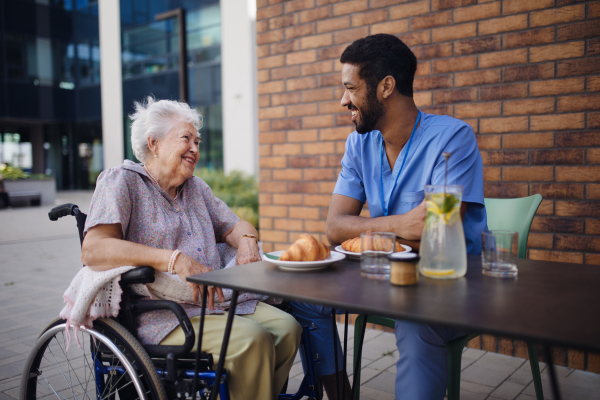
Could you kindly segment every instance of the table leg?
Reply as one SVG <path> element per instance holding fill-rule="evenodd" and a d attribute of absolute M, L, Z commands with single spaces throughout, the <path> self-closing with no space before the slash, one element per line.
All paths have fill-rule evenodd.
<path fill-rule="evenodd" d="M 354 349 L 354 351 L 357 351 L 357 360 L 362 360 L 362 352 L 364 337 L 365 335 L 368 316 L 366 313 L 363 318 L 365 322 L 362 327 L 360 336 L 359 345 L 358 349 Z M 352 400 L 356 399 L 355 395 L 357 388 L 358 384 L 358 391 L 360 386 L 360 381 L 358 381 L 358 375 L 361 375 L 357 371 L 353 371 L 353 383 L 352 387 L 351 396 Z"/>
<path fill-rule="evenodd" d="M 205 309 L 206 308 L 202 307 L 201 312 L 200 325 L 198 333 L 197 347 L 196 354 L 195 367 L 195 371 L 193 381 L 192 400 L 196 399 L 197 388 L 197 384 L 199 368 L 199 361 L 201 349 L 202 341 L 203 330 L 205 317 Z M 207 285 L 203 285 L 202 300 L 201 304 L 207 304 Z"/>
<path fill-rule="evenodd" d="M 552 360 L 551 346 L 547 344 L 544 344 L 543 347 L 545 357 L 548 365 L 550 376 L 551 385 L 553 394 L 553 398 L 556 400 L 561 400 L 561 397 L 558 385 L 557 377 L 555 367 Z"/>
<path fill-rule="evenodd" d="M 215 373 L 215 380 L 212 392 L 211 393 L 210 400 L 216 400 L 219 393 L 220 382 L 221 378 L 226 355 L 229 340 L 236 308 L 237 302 L 238 292 L 237 290 L 233 290 L 228 314 L 227 319 L 221 351 L 218 364 L 217 369 Z"/>
<path fill-rule="evenodd" d="M 347 375 L 347 347 L 348 325 L 348 312 L 346 309 L 345 313 L 344 336 L 343 360 L 343 378 L 344 380 L 342 384 L 343 385 L 342 390 L 342 397 L 344 400 L 346 399 L 345 394 L 346 388 L 345 384 L 345 380 Z"/>
<path fill-rule="evenodd" d="M 333 339 L 335 370 L 336 386 L 337 400 L 341 400 L 340 397 L 339 374 L 338 372 L 337 341 L 337 335 L 336 314 L 336 310 L 332 307 L 332 315 Z"/>

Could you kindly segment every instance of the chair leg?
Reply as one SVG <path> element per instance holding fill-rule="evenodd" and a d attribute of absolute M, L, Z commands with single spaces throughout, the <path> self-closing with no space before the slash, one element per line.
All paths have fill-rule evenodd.
<path fill-rule="evenodd" d="M 448 375 L 448 379 L 447 400 L 459 400 L 460 396 L 461 363 L 464 345 L 464 341 L 459 343 L 447 343 L 448 351 L 448 364 L 449 370 Z"/>
<path fill-rule="evenodd" d="M 356 384 L 360 386 L 361 360 L 358 356 L 358 350 L 360 343 L 361 333 L 364 325 L 367 323 L 364 315 L 361 314 L 356 317 L 354 324 L 354 352 L 353 373 L 354 375 L 353 380 Z M 360 387 L 356 387 L 358 388 L 354 388 L 354 400 L 360 400 Z"/>
<path fill-rule="evenodd" d="M 536 400 L 544 400 L 541 377 L 537 352 L 537 349 L 534 343 L 527 341 L 527 345 L 530 364 L 536 396 Z"/>

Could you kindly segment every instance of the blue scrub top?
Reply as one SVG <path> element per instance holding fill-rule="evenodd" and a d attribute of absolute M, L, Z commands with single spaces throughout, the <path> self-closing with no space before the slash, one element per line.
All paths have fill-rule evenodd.
<path fill-rule="evenodd" d="M 424 198 L 424 186 L 431 184 L 444 184 L 445 163 L 442 152 L 451 152 L 448 168 L 448 184 L 463 185 L 463 194 L 462 201 L 469 202 L 463 222 L 467 250 L 467 254 L 481 254 L 481 232 L 487 229 L 487 218 L 484 205 L 483 176 L 482 160 L 473 129 L 467 123 L 451 117 L 422 113 L 420 125 L 415 131 L 405 165 L 399 177 L 398 173 L 408 146 L 404 146 L 391 171 L 387 156 L 383 156 L 383 179 L 384 201 L 390 198 L 389 215 L 404 214 L 420 204 Z M 381 205 L 380 180 L 382 169 L 380 161 L 380 155 L 383 138 L 379 131 L 372 131 L 362 135 L 354 131 L 347 139 L 345 152 L 342 162 L 342 170 L 339 176 L 333 193 L 347 196 L 367 203 L 371 217 L 379 217 L 384 215 Z M 393 187 L 398 175 L 397 185 Z"/>

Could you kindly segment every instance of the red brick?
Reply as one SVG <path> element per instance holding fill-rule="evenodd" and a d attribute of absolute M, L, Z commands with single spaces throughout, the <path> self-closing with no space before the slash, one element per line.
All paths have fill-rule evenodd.
<path fill-rule="evenodd" d="M 600 112 L 598 112 L 590 113 L 592 112 L 588 113 L 588 128 L 600 128 Z"/>
<path fill-rule="evenodd" d="M 305 197 L 305 206 L 321 206 L 325 207 L 329 206 L 330 198 L 331 200 L 331 195 L 321 195 L 323 194 L 317 195 L 307 194 L 303 197 Z"/>
<path fill-rule="evenodd" d="M 282 14 L 284 8 L 280 5 L 272 5 L 274 6 L 270 6 L 262 8 L 257 9 L 256 20 L 260 20 L 277 16 Z"/>
<path fill-rule="evenodd" d="M 587 371 L 591 372 L 600 373 L 600 356 L 596 354 L 588 354 L 588 366 Z M 600 265 L 600 254 L 592 254 L 588 253 L 585 257 L 585 263 L 587 264 Z"/>
<path fill-rule="evenodd" d="M 272 93 L 283 92 L 285 89 L 284 81 L 270 81 L 272 82 L 259 83 L 258 86 L 257 90 L 258 94 L 267 94 Z"/>
<path fill-rule="evenodd" d="M 504 0 L 502 6 L 503 14 L 507 15 L 547 8 L 554 7 L 556 1 L 552 0 L 539 0 L 528 2 L 530 1 L 514 0 Z"/>
<path fill-rule="evenodd" d="M 287 243 L 288 241 L 288 234 L 286 231 L 282 231 L 268 230 L 261 229 L 260 232 L 260 237 L 262 241 L 273 242 Z"/>
<path fill-rule="evenodd" d="M 583 4 L 557 8 L 550 8 L 546 10 L 530 13 L 530 27 L 553 25 L 585 19 L 585 5 Z"/>
<path fill-rule="evenodd" d="M 432 30 L 432 38 L 433 42 L 438 42 L 449 41 L 453 40 L 460 39 L 477 36 L 477 27 L 476 23 L 463 23 L 465 24 L 454 25 L 440 28 L 436 28 Z"/>
<path fill-rule="evenodd" d="M 489 37 L 475 39 L 465 40 L 454 43 L 454 53 L 456 56 L 481 53 L 496 51 L 501 49 L 501 36 L 493 36 Z"/>
<path fill-rule="evenodd" d="M 318 158 L 313 156 L 301 156 L 297 157 L 289 157 L 288 161 L 290 166 L 294 168 L 302 168 L 317 167 L 319 162 Z M 301 175 L 296 175 L 296 171 L 294 171 L 294 178 Z"/>
<path fill-rule="evenodd" d="M 600 73 L 600 57 L 590 57 L 582 59 L 574 60 L 569 60 L 561 61 L 557 63 L 557 76 L 561 77 L 564 76 L 589 75 L 589 74 Z"/>
<path fill-rule="evenodd" d="M 325 232 L 325 221 L 305 221 L 305 227 L 307 231 L 312 232 Z"/>
<path fill-rule="evenodd" d="M 315 77 L 302 77 L 304 78 L 288 79 L 286 81 L 286 90 L 291 91 L 307 89 L 314 89 L 317 85 L 317 81 Z"/>
<path fill-rule="evenodd" d="M 300 102 L 301 98 L 301 97 L 300 93 L 281 93 L 279 94 L 275 94 L 271 95 L 271 101 L 272 105 L 279 105 L 296 104 Z"/>
<path fill-rule="evenodd" d="M 590 164 L 596 164 L 600 163 L 600 148 L 597 148 L 593 149 L 588 149 L 587 152 L 587 163 Z"/>
<path fill-rule="evenodd" d="M 260 20 L 262 21 L 257 21 L 256 26 L 256 33 L 261 33 L 266 31 L 269 30 L 269 21 L 267 20 Z"/>
<path fill-rule="evenodd" d="M 275 80 L 279 80 L 283 79 L 296 77 L 300 76 L 300 67 L 298 66 L 293 66 L 289 67 L 275 68 L 270 70 L 271 74 L 271 79 Z"/>
<path fill-rule="evenodd" d="M 491 70 L 487 70 L 458 73 L 455 74 L 455 87 L 472 86 L 476 86 L 485 84 L 500 83 L 502 79 L 501 76 L 501 69 L 495 69 Z"/>
<path fill-rule="evenodd" d="M 488 182 L 491 181 L 500 181 L 501 179 L 501 168 L 495 167 L 484 167 L 483 170 L 484 181 Z"/>
<path fill-rule="evenodd" d="M 272 121 L 272 125 L 273 129 L 281 130 L 300 129 L 300 119 L 298 118 L 288 118 L 286 119 L 276 120 Z"/>
<path fill-rule="evenodd" d="M 480 119 L 480 133 L 499 133 L 514 132 L 527 131 L 529 122 L 529 117 L 525 116 L 523 117 L 510 117 L 492 118 L 488 118 Z"/>
<path fill-rule="evenodd" d="M 259 70 L 263 69 L 279 67 L 283 66 L 285 61 L 284 56 L 279 55 L 275 56 L 262 58 L 257 61 L 257 66 Z"/>
<path fill-rule="evenodd" d="M 567 25 L 562 25 L 558 27 L 558 41 L 565 41 L 569 40 L 600 36 L 600 25 L 597 20 L 588 20 L 588 21 L 569 24 Z"/>
<path fill-rule="evenodd" d="M 465 22 L 481 20 L 490 18 L 495 17 L 500 15 L 500 4 L 502 4 L 499 1 L 491 3 L 476 5 L 471 7 L 459 8 L 454 10 L 454 23 L 458 23 Z"/>
<path fill-rule="evenodd" d="M 479 68 L 490 68 L 499 66 L 517 64 L 521 64 L 527 62 L 527 49 L 518 49 L 514 50 L 508 50 L 499 52 L 484 54 L 479 55 Z"/>
<path fill-rule="evenodd" d="M 529 49 L 530 55 L 530 62 L 539 62 L 553 60 L 582 57 L 585 52 L 585 43 L 581 41 L 579 42 L 571 42 L 567 43 L 533 47 Z"/>
<path fill-rule="evenodd" d="M 489 102 L 487 103 L 457 104 L 455 107 L 455 117 L 459 119 L 469 118 L 486 117 L 497 116 L 501 115 L 502 104 L 499 102 Z"/>
<path fill-rule="evenodd" d="M 530 96 L 534 97 L 539 96 L 545 96 L 562 94 L 582 92 L 584 91 L 585 83 L 585 78 L 569 78 L 567 79 L 563 79 L 549 80 L 530 83 Z"/>
<path fill-rule="evenodd" d="M 270 169 L 260 169 L 259 172 L 259 180 L 264 180 L 266 181 L 272 179 L 271 172 L 273 171 Z M 260 200 L 260 195 L 259 198 Z"/>
<path fill-rule="evenodd" d="M 546 199 L 583 199 L 584 188 L 583 184 L 548 183 L 547 183 L 532 183 L 530 186 L 530 194 L 541 194 Z"/>
<path fill-rule="evenodd" d="M 554 63 L 544 63 L 542 64 L 537 64 L 521 66 L 517 66 L 504 68 L 504 75 L 503 73 L 504 82 L 527 81 L 552 78 L 555 76 L 555 68 Z"/>
<path fill-rule="evenodd" d="M 528 92 L 527 83 L 519 83 L 515 84 L 507 84 L 495 86 L 488 86 L 480 88 L 480 100 L 484 101 L 493 100 L 500 100 L 507 99 L 522 98 L 527 97 Z"/>
<path fill-rule="evenodd" d="M 412 31 L 417 30 L 424 29 L 441 26 L 448 25 L 452 23 L 452 11 L 446 11 L 444 12 L 434 13 L 422 16 L 412 18 L 410 21 L 410 27 Z"/>
<path fill-rule="evenodd" d="M 436 58 L 440 58 L 449 57 L 453 55 L 452 43 L 441 43 L 437 44 L 417 47 L 412 49 L 420 65 L 424 59 L 425 60 Z"/>
<path fill-rule="evenodd" d="M 336 182 L 320 182 L 319 185 L 319 191 L 322 193 L 327 193 L 332 194 L 336 185 Z M 339 165 L 340 165 L 339 161 L 338 164 Z"/>
<path fill-rule="evenodd" d="M 259 119 L 266 119 L 281 118 L 285 117 L 285 107 L 281 106 L 279 107 L 271 107 L 261 108 L 259 111 L 259 116 L 258 114 Z"/>
<path fill-rule="evenodd" d="M 478 31 L 479 35 L 487 35 L 510 31 L 525 29 L 527 28 L 528 18 L 527 14 L 518 14 L 512 16 L 504 17 L 478 22 Z"/>
<path fill-rule="evenodd" d="M 324 89 L 306 90 L 302 92 L 302 102 L 310 102 L 326 100 L 330 100 L 334 98 L 333 95 L 332 89 L 328 88 L 322 88 Z"/>
<path fill-rule="evenodd" d="M 313 62 L 317 60 L 317 54 L 315 50 L 308 50 L 304 51 L 291 53 L 286 55 L 286 64 L 288 65 L 301 64 Z"/>
<path fill-rule="evenodd" d="M 259 189 L 261 193 L 267 192 L 269 193 L 286 192 L 286 185 L 282 185 L 281 182 L 261 182 L 263 181 L 259 182 Z M 268 204 L 272 204 L 272 200 L 271 202 Z M 265 203 L 261 203 L 262 206 Z M 272 196 L 269 197 L 272 199 Z"/>
<path fill-rule="evenodd" d="M 338 60 L 340 56 L 347 46 L 348 45 L 341 45 L 339 46 L 334 46 L 326 48 L 320 49 L 318 50 L 317 55 L 317 59 L 320 60 L 332 59 L 333 58 Z"/>
<path fill-rule="evenodd" d="M 527 246 L 528 248 L 549 249 L 553 248 L 553 234 L 543 234 L 530 232 L 528 237 Z"/>
<path fill-rule="evenodd" d="M 295 11 L 298 11 L 314 7 L 315 5 L 315 0 L 295 0 L 293 1 L 286 1 L 284 4 L 284 12 L 287 14 L 291 13 Z"/>
<path fill-rule="evenodd" d="M 586 219 L 585 222 L 586 227 L 585 229 L 585 233 L 587 234 L 596 235 L 600 235 L 600 220 L 596 219 Z"/>
<path fill-rule="evenodd" d="M 351 17 L 352 26 L 354 27 L 374 24 L 380 22 L 386 21 L 388 18 L 388 10 L 377 10 L 373 11 L 354 14 Z"/>
<path fill-rule="evenodd" d="M 291 106 L 287 108 L 287 115 L 291 117 L 313 115 L 317 113 L 317 104 L 311 103 L 313 104 L 304 104 Z"/>
<path fill-rule="evenodd" d="M 324 155 L 320 157 L 320 166 L 323 167 L 340 167 L 341 165 L 342 155 Z"/>
<path fill-rule="evenodd" d="M 260 133 L 259 136 L 259 143 L 263 144 L 280 143 L 285 143 L 286 139 L 285 134 L 285 132 L 271 132 L 267 133 Z"/>
<path fill-rule="evenodd" d="M 296 22 L 296 16 L 294 15 L 283 15 L 283 16 L 272 18 L 268 20 L 268 29 L 270 30 L 274 30 L 294 25 Z"/>
<path fill-rule="evenodd" d="M 589 110 L 591 111 L 600 109 L 600 94 L 588 94 L 586 95 L 577 95 L 573 96 L 559 97 L 557 101 L 557 108 L 558 112 L 562 112 L 583 111 Z"/>
<path fill-rule="evenodd" d="M 259 215 L 262 217 L 287 217 L 287 207 L 279 206 L 259 206 Z"/>
<path fill-rule="evenodd" d="M 367 10 L 368 8 L 368 4 L 367 0 L 355 0 L 351 1 L 347 1 L 336 4 L 333 5 L 333 15 L 337 16 L 342 15 L 354 13 Z"/>
<path fill-rule="evenodd" d="M 273 197 L 273 203 L 276 205 L 302 205 L 302 198 L 303 198 L 302 194 L 274 194 Z"/>
<path fill-rule="evenodd" d="M 270 156 L 271 154 L 271 145 L 267 144 L 265 145 L 259 145 L 259 156 Z"/>
<path fill-rule="evenodd" d="M 448 88 L 452 87 L 452 75 L 440 75 L 442 76 L 428 77 L 423 77 L 415 78 L 413 86 L 414 90 L 417 91 L 435 89 Z"/>
<path fill-rule="evenodd" d="M 334 38 L 334 44 L 347 43 L 351 42 L 369 35 L 369 27 L 360 27 L 356 28 L 338 31 L 333 34 Z"/>
<path fill-rule="evenodd" d="M 477 3 L 477 0 L 432 0 L 432 11 L 440 10 L 449 9 L 467 6 L 472 5 Z"/>
<path fill-rule="evenodd" d="M 318 116 L 308 116 L 302 118 L 302 126 L 304 129 L 309 128 L 314 128 L 327 127 L 332 126 L 333 122 L 333 116 L 329 115 L 322 115 Z"/>
<path fill-rule="evenodd" d="M 487 198 L 507 198 L 524 197 L 528 195 L 527 183 L 490 183 L 484 182 L 484 196 Z"/>
<path fill-rule="evenodd" d="M 326 140 L 324 141 L 333 140 L 346 140 L 348 136 L 353 130 L 346 127 L 338 127 L 336 128 L 328 128 L 320 130 L 320 140 Z"/>
<path fill-rule="evenodd" d="M 558 234 L 560 235 L 555 235 L 555 248 L 562 250 L 590 251 L 600 252 L 600 238 L 581 236 L 562 235 Z"/>
<path fill-rule="evenodd" d="M 324 21 L 317 21 L 317 32 L 320 33 L 336 31 L 348 28 L 350 27 L 350 16 L 343 16 L 345 17 L 334 18 L 328 19 Z"/>
<path fill-rule="evenodd" d="M 271 218 L 259 218 L 259 226 L 263 229 L 271 230 L 273 227 L 273 219 Z"/>
<path fill-rule="evenodd" d="M 303 153 L 307 155 L 326 154 L 330 154 L 335 153 L 335 143 L 331 142 L 324 142 L 326 143 L 319 142 L 314 143 L 307 143 L 303 145 Z"/>
<path fill-rule="evenodd" d="M 287 165 L 287 158 L 285 157 L 263 157 L 259 159 L 259 166 L 262 168 L 285 168 Z"/>
<path fill-rule="evenodd" d="M 452 111 L 453 107 L 452 105 L 446 105 L 448 106 L 427 107 L 425 107 L 421 108 L 422 111 L 430 114 L 443 115 L 452 115 Z"/>
<path fill-rule="evenodd" d="M 339 101 L 333 100 L 335 101 L 321 102 L 319 104 L 319 113 L 322 114 L 336 113 L 340 112 L 349 111 L 341 106 Z"/>
<path fill-rule="evenodd" d="M 407 18 L 412 16 L 425 14 L 430 11 L 430 6 L 429 1 L 425 0 L 426 1 L 417 1 L 413 3 L 399 5 L 390 8 L 390 19 L 400 19 Z"/>
<path fill-rule="evenodd" d="M 504 48 L 528 47 L 540 44 L 554 43 L 555 39 L 555 28 L 552 27 L 534 30 L 528 30 L 523 32 L 513 33 L 503 35 L 503 44 Z"/>
<path fill-rule="evenodd" d="M 302 220 L 284 219 L 275 219 L 274 222 L 274 229 L 282 231 L 303 231 L 303 225 L 304 225 Z"/>
<path fill-rule="evenodd" d="M 530 127 L 531 131 L 559 130 L 576 129 L 581 129 L 585 127 L 585 113 L 574 113 L 572 114 L 546 115 L 544 116 L 530 116 Z"/>
<path fill-rule="evenodd" d="M 589 4 L 589 18 L 596 18 L 600 17 L 600 2 L 596 1 L 595 1 Z"/>
<path fill-rule="evenodd" d="M 600 199 L 600 184 L 587 184 L 586 187 L 586 198 L 589 199 Z"/>
<path fill-rule="evenodd" d="M 527 151 L 482 151 L 481 154 L 483 162 L 483 165 L 526 165 L 528 161 L 528 156 Z"/>
<path fill-rule="evenodd" d="M 273 180 L 285 181 L 302 180 L 302 170 L 300 169 L 280 169 L 278 170 L 273 170 Z"/>
<path fill-rule="evenodd" d="M 554 215 L 554 201 L 552 200 L 542 200 L 542 201 L 538 209 L 536 214 L 539 215 Z"/>
<path fill-rule="evenodd" d="M 504 149 L 521 149 L 530 148 L 553 147 L 554 143 L 554 134 L 551 132 L 545 132 L 541 133 L 533 133 L 517 134 L 503 135 L 502 144 Z"/>
<path fill-rule="evenodd" d="M 581 147 L 600 146 L 600 132 L 585 132 L 581 133 L 575 132 L 566 132 L 557 134 L 556 141 L 556 147 Z"/>
<path fill-rule="evenodd" d="M 299 218 L 307 220 L 308 219 L 319 219 L 319 209 L 312 207 L 289 207 L 289 218 Z"/>
<path fill-rule="evenodd" d="M 385 22 L 374 24 L 370 26 L 370 34 L 385 33 L 390 34 L 394 34 L 403 33 L 408 31 L 408 20 L 394 20 L 396 21 Z"/>
<path fill-rule="evenodd" d="M 477 135 L 476 137 L 478 144 L 478 148 L 481 150 L 495 150 L 501 148 L 501 135 Z"/>
<path fill-rule="evenodd" d="M 270 80 L 270 71 L 268 70 L 259 70 L 261 71 L 257 71 L 257 81 L 260 82 L 265 82 Z M 268 100 L 268 96 L 266 96 L 267 98 Z"/>
<path fill-rule="evenodd" d="M 509 101 L 505 101 L 503 105 L 503 111 L 504 115 L 520 115 L 543 114 L 553 113 L 555 109 L 555 100 L 552 98 L 540 98 L 538 99 L 533 99 Z"/>
<path fill-rule="evenodd" d="M 554 261 L 558 262 L 581 263 L 583 262 L 583 254 L 578 252 L 566 252 L 556 251 L 540 250 L 531 249 L 529 252 L 529 258 L 533 260 Z"/>
<path fill-rule="evenodd" d="M 418 32 L 410 33 L 399 35 L 398 36 L 406 45 L 410 47 L 415 46 L 431 43 L 431 36 L 429 31 L 422 31 Z"/>
<path fill-rule="evenodd" d="M 399 0 L 371 0 L 370 3 L 370 9 L 385 7 L 396 4 Z"/>
<path fill-rule="evenodd" d="M 270 122 L 271 122 L 270 120 L 266 120 L 264 121 L 260 121 L 258 122 L 258 126 L 259 132 L 267 132 L 271 130 Z"/>
<path fill-rule="evenodd" d="M 260 45 L 276 42 L 281 41 L 283 38 L 283 31 L 284 30 L 280 29 L 279 30 L 269 31 L 255 35 L 257 36 L 257 44 Z"/>
<path fill-rule="evenodd" d="M 347 114 L 339 114 L 335 116 L 336 123 L 334 124 L 338 127 L 343 126 L 353 126 L 353 122 L 348 118 Z"/>
<path fill-rule="evenodd" d="M 329 33 L 324 34 L 306 37 L 300 39 L 300 44 L 302 49 L 311 49 L 331 45 L 333 42 L 332 35 Z"/>
<path fill-rule="evenodd" d="M 430 75 L 431 73 L 431 61 L 427 61 L 423 62 L 419 62 L 417 66 L 417 70 L 415 74 L 415 76 L 423 76 Z"/>
<path fill-rule="evenodd" d="M 532 230 L 536 231 L 558 233 L 567 233 L 582 234 L 584 230 L 584 221 L 580 219 L 553 217 L 540 217 L 534 217 L 531 227 Z"/>
<path fill-rule="evenodd" d="M 328 5 L 324 7 L 316 8 L 300 12 L 299 17 L 300 23 L 304 23 L 316 21 L 325 19 L 331 16 L 331 9 Z"/>
<path fill-rule="evenodd" d="M 285 28 L 285 39 L 293 39 L 313 35 L 316 33 L 314 24 L 303 24 L 305 25 L 294 26 Z"/>
<path fill-rule="evenodd" d="M 269 51 L 269 45 L 267 44 L 261 46 L 257 46 L 257 56 L 259 59 L 267 56 L 270 54 Z"/>
<path fill-rule="evenodd" d="M 591 77 L 587 77 L 587 91 L 596 92 L 596 91 L 600 91 L 600 76 L 589 76 Z"/>
<path fill-rule="evenodd" d="M 554 178 L 554 167 L 550 166 L 539 166 L 537 167 L 506 167 L 502 168 L 502 177 L 504 182 L 512 182 L 517 181 L 521 182 L 542 181 L 552 181 Z"/>
<path fill-rule="evenodd" d="M 583 149 L 557 149 L 549 150 L 531 151 L 531 164 L 547 164 L 558 165 L 579 164 L 583 164 L 585 155 Z"/>
<path fill-rule="evenodd" d="M 419 92 L 413 93 L 413 99 L 417 107 L 429 106 L 432 105 L 432 93 L 428 91 L 426 92 Z"/>
<path fill-rule="evenodd" d="M 560 182 L 561 181 L 576 182 L 600 182 L 600 167 L 592 166 L 556 166 L 556 180 Z"/>
<path fill-rule="evenodd" d="M 476 69 L 477 67 L 477 56 L 469 56 L 467 57 L 463 57 L 451 58 L 439 60 L 435 60 L 432 62 L 433 72 L 435 74 L 443 73 Z"/>
<path fill-rule="evenodd" d="M 316 141 L 318 137 L 318 130 L 297 130 L 295 131 L 289 131 L 287 135 L 288 142 L 305 142 Z"/>
<path fill-rule="evenodd" d="M 557 201 L 555 206 L 556 210 L 556 215 L 560 216 L 575 217 L 592 217 L 596 218 L 600 217 L 600 202 L 592 200 L 590 201 Z"/>

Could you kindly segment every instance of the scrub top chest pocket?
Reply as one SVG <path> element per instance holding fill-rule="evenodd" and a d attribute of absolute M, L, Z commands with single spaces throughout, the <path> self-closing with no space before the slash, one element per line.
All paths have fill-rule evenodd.
<path fill-rule="evenodd" d="M 399 197 L 398 206 L 395 210 L 395 214 L 403 214 L 411 210 L 416 207 L 422 202 L 425 197 L 424 190 L 414 192 L 402 192 Z"/>

